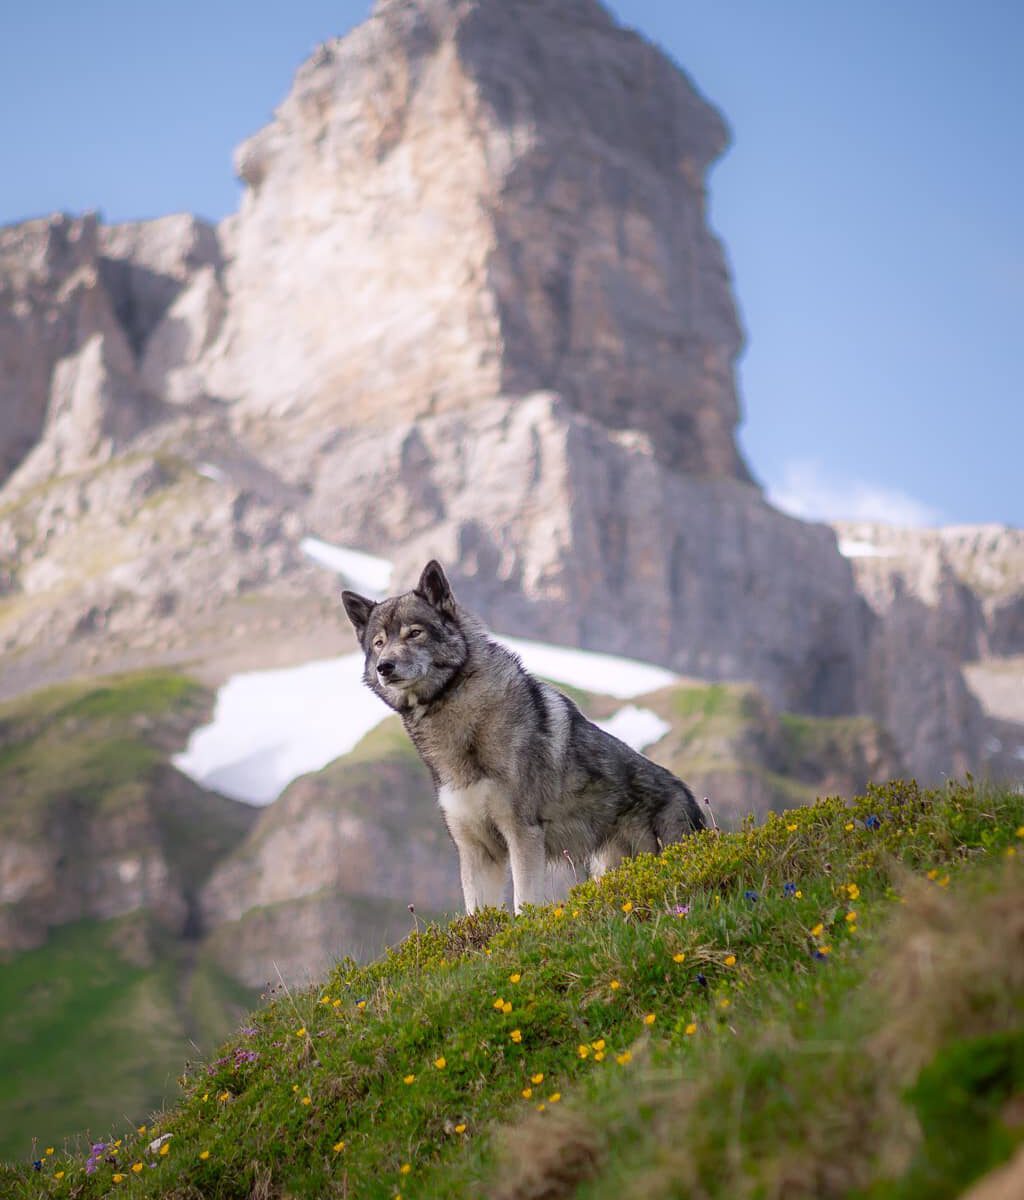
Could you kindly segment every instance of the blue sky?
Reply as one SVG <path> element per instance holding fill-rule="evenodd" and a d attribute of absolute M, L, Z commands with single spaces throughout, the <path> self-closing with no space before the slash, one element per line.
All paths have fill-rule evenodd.
<path fill-rule="evenodd" d="M 992 0 L 859 0 L 613 0 L 617 17 L 661 44 L 726 116 L 734 143 L 711 176 L 711 220 L 727 247 L 748 344 L 739 368 L 745 418 L 740 437 L 754 472 L 778 501 L 809 516 L 869 515 L 922 522 L 1024 521 L 1024 396 L 1024 3 Z M 238 206 L 230 155 L 236 143 L 266 122 L 297 66 L 318 41 L 349 29 L 370 11 L 367 0 L 292 0 L 287 4 L 184 0 L 161 6 L 121 0 L 6 6 L 0 14 L 0 224 L 49 211 L 98 209 L 110 221 L 188 210 L 219 219 Z"/>

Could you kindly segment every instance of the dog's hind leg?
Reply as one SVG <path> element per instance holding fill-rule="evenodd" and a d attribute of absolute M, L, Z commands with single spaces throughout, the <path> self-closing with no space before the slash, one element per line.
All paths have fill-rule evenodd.
<path fill-rule="evenodd" d="M 599 879 L 608 871 L 619 865 L 627 855 L 625 849 L 616 841 L 604 843 L 590 858 L 588 863 L 590 878 Z"/>
<path fill-rule="evenodd" d="M 545 902 L 545 869 L 546 863 L 544 830 L 538 825 L 510 829 L 508 839 L 513 881 L 514 911 L 518 914 L 524 904 L 541 904 Z"/>

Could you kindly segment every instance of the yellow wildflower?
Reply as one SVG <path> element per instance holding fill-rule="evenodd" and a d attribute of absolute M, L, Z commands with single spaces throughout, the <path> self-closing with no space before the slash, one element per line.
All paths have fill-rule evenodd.
<path fill-rule="evenodd" d="M 302 1037 L 306 1035 L 307 1031 L 305 1026 L 304 1026 L 295 1031 L 295 1037 Z"/>
<path fill-rule="evenodd" d="M 852 923 L 856 921 L 857 917 L 857 912 L 854 910 L 850 910 L 845 914 L 845 919 L 848 923 Z"/>
<path fill-rule="evenodd" d="M 824 925 L 819 922 L 810 931 L 812 937 L 818 938 L 824 931 Z"/>
<path fill-rule="evenodd" d="M 933 881 L 938 878 L 939 872 L 938 868 L 932 868 L 927 872 L 926 876 L 929 880 Z"/>
<path fill-rule="evenodd" d="M 690 1022 L 686 1027 L 684 1032 L 686 1036 L 690 1036 L 694 1035 L 697 1031 L 697 1027 L 696 1023 Z"/>
<path fill-rule="evenodd" d="M 344 1140 L 340 1140 L 334 1144 L 332 1148 L 335 1153 L 339 1153 L 344 1150 L 346 1144 Z"/>
<path fill-rule="evenodd" d="M 684 952 L 677 952 L 673 957 L 673 961 L 677 963 L 681 963 L 685 961 L 686 955 Z"/>
<path fill-rule="evenodd" d="M 944 888 L 948 886 L 950 882 L 950 876 L 947 874 L 938 880 L 938 885 Z"/>
<path fill-rule="evenodd" d="M 643 1021 L 645 1025 L 649 1026 L 654 1024 L 656 1020 L 656 1014 L 652 1013 L 649 1013 L 644 1016 Z"/>
<path fill-rule="evenodd" d="M 860 891 L 859 886 L 855 883 L 850 883 L 846 885 L 846 889 L 849 899 L 856 900 L 860 897 Z"/>
<path fill-rule="evenodd" d="M 140 1134 L 144 1134 L 147 1130 L 147 1126 L 144 1124 L 137 1128 L 137 1132 Z"/>
<path fill-rule="evenodd" d="M 729 967 L 735 966 L 737 960 L 735 954 L 728 954 L 724 960 L 724 964 Z"/>
<path fill-rule="evenodd" d="M 509 982 L 516 984 L 520 983 L 521 977 L 521 972 L 516 972 L 509 976 Z"/>
<path fill-rule="evenodd" d="M 204 1102 L 208 1101 L 209 1096 L 209 1092 L 205 1092 L 202 1097 L 202 1101 Z"/>
<path fill-rule="evenodd" d="M 605 1039 L 601 1038 L 591 1043 L 591 1045 L 594 1050 L 599 1052 L 604 1050 L 606 1045 Z"/>
<path fill-rule="evenodd" d="M 573 918 L 578 918 L 580 914 L 580 910 L 576 909 L 574 909 L 571 914 Z"/>
<path fill-rule="evenodd" d="M 548 1096 L 548 1103 L 553 1104 L 558 1103 L 561 1098 L 560 1092 L 555 1092 Z"/>
<path fill-rule="evenodd" d="M 127 1177 L 122 1173 L 115 1173 L 112 1177 L 113 1182 L 116 1184 L 121 1182 Z"/>
<path fill-rule="evenodd" d="M 1017 852 L 1016 848 L 1012 846 L 1006 847 L 1005 856 L 1008 858 L 1012 858 L 1016 856 Z"/>
<path fill-rule="evenodd" d="M 578 1054 L 581 1059 L 586 1059 L 590 1053 L 590 1047 L 584 1044 L 578 1044 Z"/>
<path fill-rule="evenodd" d="M 724 996 L 719 1002 L 719 1007 L 724 1010 L 730 1007 L 731 1003 L 730 999 Z"/>
<path fill-rule="evenodd" d="M 831 946 L 824 945 L 819 948 L 819 953 L 822 955 L 827 955 L 831 953 Z"/>
<path fill-rule="evenodd" d="M 406 1175 L 410 1174 L 412 1169 L 411 1164 L 407 1163 L 403 1163 L 399 1169 L 401 1175 Z"/>
<path fill-rule="evenodd" d="M 546 1111 L 546 1105 L 542 1102 L 536 1106 L 536 1110 L 541 1113 Z"/>
<path fill-rule="evenodd" d="M 627 914 L 633 910 L 633 905 L 632 901 L 627 900 L 621 907 L 623 912 Z"/>
<path fill-rule="evenodd" d="M 531 1083 L 535 1085 L 541 1084 L 544 1080 L 545 1077 L 543 1072 L 539 1072 L 531 1075 Z"/>
<path fill-rule="evenodd" d="M 522 1042 L 522 1031 L 518 1028 L 511 1031 L 510 1036 L 512 1042 L 518 1044 Z"/>
<path fill-rule="evenodd" d="M 140 1161 L 135 1162 L 131 1168 L 132 1172 L 138 1174 L 143 1170 L 144 1164 Z"/>
<path fill-rule="evenodd" d="M 498 997 L 493 1001 L 492 1007 L 497 1011 L 502 1011 L 505 1002 L 502 997 Z"/>
<path fill-rule="evenodd" d="M 531 1087 L 527 1087 L 522 1090 L 521 1094 L 523 1098 L 528 1099 L 532 1097 L 533 1092 Z"/>
<path fill-rule="evenodd" d="M 445 1069 L 447 1065 L 445 1056 L 440 1056 L 434 1060 L 434 1065 L 436 1069 L 441 1070 Z"/>
<path fill-rule="evenodd" d="M 1024 824 L 1016 829 L 1015 836 L 1019 839 L 1024 839 Z"/>
<path fill-rule="evenodd" d="M 343 1001 L 339 998 L 336 998 L 331 1001 L 332 1007 L 336 1009 L 340 1007 Z"/>
<path fill-rule="evenodd" d="M 594 1061 L 599 1062 L 603 1061 L 605 1057 L 605 1053 L 602 1049 L 594 1052 Z"/>
<path fill-rule="evenodd" d="M 118 1138 L 113 1142 L 113 1146 L 115 1149 L 120 1147 L 122 1144 L 122 1139 Z"/>
<path fill-rule="evenodd" d="M 502 1006 L 502 1012 L 507 1015 L 507 1014 L 511 1013 L 513 1007 L 511 1002 L 505 1001 Z"/>
<path fill-rule="evenodd" d="M 293 1083 L 292 1088 L 293 1093 L 294 1093 L 298 1092 L 299 1088 L 299 1084 L 294 1084 Z"/>
<path fill-rule="evenodd" d="M 227 1102 L 230 1098 L 230 1093 L 228 1090 L 224 1090 L 218 1097 L 219 1102 Z"/>
<path fill-rule="evenodd" d="M 847 822 L 844 827 L 845 831 L 849 832 L 854 830 L 855 826 L 853 822 Z"/>
<path fill-rule="evenodd" d="M 359 1011 L 365 1010 L 366 1004 L 366 1000 L 358 1000 L 356 1006 Z"/>
<path fill-rule="evenodd" d="M 461 1134 L 465 1133 L 467 1127 L 465 1123 L 461 1123 L 454 1126 L 456 1134 Z"/>
<path fill-rule="evenodd" d="M 59 1180 L 64 1177 L 65 1171 L 61 1170 L 54 1173 L 54 1178 Z"/>
<path fill-rule="evenodd" d="M 199 1155 L 200 1160 L 206 1161 L 210 1156 L 210 1150 L 203 1150 Z"/>
<path fill-rule="evenodd" d="M 553 913 L 554 917 L 559 918 L 564 917 L 564 910 L 560 905 L 554 909 Z"/>
<path fill-rule="evenodd" d="M 47 1147 L 45 1150 L 45 1155 L 50 1156 L 54 1154 L 54 1147 Z"/>
<path fill-rule="evenodd" d="M 631 1061 L 632 1057 L 631 1051 L 627 1050 L 616 1056 L 616 1060 L 619 1065 L 626 1065 Z"/>
<path fill-rule="evenodd" d="M 309 1106 L 311 1103 L 311 1097 L 307 1094 L 302 1098 L 301 1102 L 303 1106 Z"/>
<path fill-rule="evenodd" d="M 168 1156 L 170 1149 L 170 1142 L 166 1142 L 160 1146 L 159 1151 L 160 1156 Z"/>
<path fill-rule="evenodd" d="M 413 1084 L 416 1078 L 415 1074 L 410 1074 L 405 1075 L 403 1079 L 404 1084 L 409 1085 Z"/>
<path fill-rule="evenodd" d="M 803 895 L 802 890 L 798 889 L 795 893 L 795 898 L 802 899 Z"/>
<path fill-rule="evenodd" d="M 797 827 L 797 823 L 790 823 L 786 825 L 786 831 L 791 832 L 796 831 Z"/>
<path fill-rule="evenodd" d="M 613 991 L 618 990 L 621 986 L 620 981 L 613 979 L 609 984 L 610 989 Z"/>
<path fill-rule="evenodd" d="M 326 994 L 320 998 L 319 1003 L 326 1005 L 331 1003 L 331 999 L 330 996 Z"/>
<path fill-rule="evenodd" d="M 856 932 L 858 927 L 856 923 L 851 923 L 848 927 L 848 929 L 851 934 Z"/>

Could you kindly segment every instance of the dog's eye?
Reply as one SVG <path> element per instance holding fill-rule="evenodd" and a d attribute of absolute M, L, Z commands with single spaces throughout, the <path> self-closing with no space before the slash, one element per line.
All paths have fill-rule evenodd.
<path fill-rule="evenodd" d="M 411 627 L 408 632 L 407 637 L 411 639 L 419 638 L 423 635 L 424 631 L 421 627 Z"/>
<path fill-rule="evenodd" d="M 372 646 L 376 651 L 380 651 L 383 647 L 385 643 L 385 639 L 381 636 L 377 636 L 373 641 Z"/>

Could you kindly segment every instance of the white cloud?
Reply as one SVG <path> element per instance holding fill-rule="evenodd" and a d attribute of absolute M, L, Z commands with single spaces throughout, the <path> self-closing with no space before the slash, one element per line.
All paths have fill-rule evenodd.
<path fill-rule="evenodd" d="M 810 520 L 851 520 L 878 521 L 901 526 L 922 526 L 939 524 L 943 515 L 932 507 L 902 491 L 870 481 L 845 478 L 827 472 L 823 464 L 816 460 L 797 460 L 785 463 L 780 480 L 769 483 L 767 491 L 770 503 L 791 515 Z"/>

